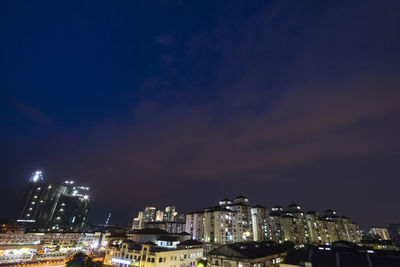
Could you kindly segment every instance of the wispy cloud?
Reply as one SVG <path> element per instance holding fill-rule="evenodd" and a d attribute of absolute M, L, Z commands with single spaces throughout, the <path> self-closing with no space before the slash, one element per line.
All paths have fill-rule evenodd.
<path fill-rule="evenodd" d="M 10 103 L 21 112 L 27 116 L 34 121 L 40 123 L 44 125 L 49 125 L 53 124 L 53 123 L 52 119 L 43 112 L 36 108 L 30 105 L 26 104 L 21 101 L 17 99 L 11 98 L 7 98 Z"/>
<path fill-rule="evenodd" d="M 166 46 L 170 46 L 174 44 L 175 40 L 175 38 L 171 35 L 157 35 L 159 36 L 155 36 L 153 39 L 155 43 L 160 44 Z"/>

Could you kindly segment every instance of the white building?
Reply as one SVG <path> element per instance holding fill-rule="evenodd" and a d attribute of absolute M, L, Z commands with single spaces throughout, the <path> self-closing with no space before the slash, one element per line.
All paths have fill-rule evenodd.
<path fill-rule="evenodd" d="M 136 243 L 130 240 L 111 240 L 107 247 L 104 261 L 104 265 L 126 267 L 130 266 L 139 267 L 192 267 L 196 266 L 197 261 L 204 257 L 204 250 L 201 244 L 195 245 L 184 245 L 185 240 L 180 247 L 178 243 L 177 248 L 157 246 L 155 243 L 149 242 L 142 244 Z"/>

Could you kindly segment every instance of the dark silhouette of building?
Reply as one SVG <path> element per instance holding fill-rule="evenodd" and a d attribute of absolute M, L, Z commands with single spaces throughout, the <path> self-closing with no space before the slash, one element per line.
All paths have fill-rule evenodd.
<path fill-rule="evenodd" d="M 43 180 L 42 172 L 36 170 L 32 175 L 26 188 L 16 212 L 15 222 L 29 227 L 41 227 L 45 226 L 47 222 L 51 219 L 57 197 L 57 189 Z"/>
<path fill-rule="evenodd" d="M 62 185 L 55 186 L 45 182 L 41 171 L 35 171 L 32 175 L 26 188 L 16 212 L 14 222 L 29 228 L 42 229 L 57 231 L 75 231 L 82 230 L 86 225 L 89 208 L 89 187 L 76 186 L 73 181 L 67 181 Z"/>

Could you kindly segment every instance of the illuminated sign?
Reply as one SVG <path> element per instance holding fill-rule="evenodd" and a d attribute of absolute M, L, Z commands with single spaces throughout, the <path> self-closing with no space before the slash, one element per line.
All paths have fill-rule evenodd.
<path fill-rule="evenodd" d="M 35 222 L 35 220 L 27 220 L 19 219 L 21 220 L 17 220 L 17 222 Z"/>
<path fill-rule="evenodd" d="M 112 258 L 111 262 L 112 261 L 113 262 L 125 264 L 131 264 L 131 261 L 129 260 L 122 259 L 116 258 Z"/>

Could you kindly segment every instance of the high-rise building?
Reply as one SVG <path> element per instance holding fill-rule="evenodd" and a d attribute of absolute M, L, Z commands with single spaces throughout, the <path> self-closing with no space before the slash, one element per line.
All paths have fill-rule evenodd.
<path fill-rule="evenodd" d="M 175 222 L 184 223 L 185 219 L 184 214 L 179 214 L 176 211 L 175 206 L 166 206 L 165 211 L 159 210 L 158 211 L 156 207 L 152 207 L 146 206 L 148 207 L 145 207 L 144 211 L 140 211 L 138 212 L 138 216 L 133 219 L 132 224 L 132 229 L 136 230 L 137 229 L 141 229 L 145 228 L 148 224 L 155 222 Z M 181 215 L 183 216 L 183 219 L 181 219 Z"/>
<path fill-rule="evenodd" d="M 54 202 L 56 198 L 57 190 L 49 184 L 44 181 L 41 171 L 35 171 L 32 175 L 26 188 L 16 212 L 15 221 L 20 224 L 22 224 L 33 227 L 39 227 L 44 226 L 51 218 L 53 214 Z"/>
<path fill-rule="evenodd" d="M 61 193 L 58 200 L 49 228 L 53 230 L 62 231 L 76 231 L 82 229 L 86 226 L 87 221 L 87 217 L 89 209 L 89 202 L 90 198 L 89 193 L 89 187 L 81 186 L 75 186 L 73 181 L 66 181 L 63 185 L 59 187 Z"/>
<path fill-rule="evenodd" d="M 179 214 L 176 211 L 176 210 L 175 206 L 167 206 L 163 215 L 163 221 L 173 222 L 176 221 L 176 216 Z"/>
<path fill-rule="evenodd" d="M 218 207 L 208 208 L 201 212 L 189 213 L 186 217 L 186 231 L 191 233 L 193 239 L 214 243 L 226 244 L 228 243 L 269 240 L 279 243 L 290 241 L 296 244 L 324 244 L 342 240 L 352 242 L 360 242 L 360 235 L 358 225 L 346 217 L 337 215 L 335 211 L 331 210 L 326 210 L 321 218 L 317 211 L 304 212 L 298 204 L 291 204 L 284 210 L 281 206 L 276 206 L 271 209 L 271 214 L 266 207 L 258 205 L 251 207 L 247 198 L 243 196 L 239 196 L 232 201 L 228 199 L 221 200 Z"/>
<path fill-rule="evenodd" d="M 16 223 L 23 224 L 35 228 L 50 229 L 59 231 L 64 230 L 75 231 L 80 230 L 85 226 L 89 207 L 89 200 L 88 187 L 76 186 L 73 181 L 66 181 L 62 186 L 56 186 L 46 183 L 43 178 L 42 172 L 36 170 L 31 177 L 18 207 L 15 219 Z"/>
<path fill-rule="evenodd" d="M 239 240 L 244 241 L 252 241 L 254 236 L 253 232 L 252 221 L 251 207 L 250 207 L 248 198 L 244 196 L 239 196 L 234 199 L 232 206 L 226 206 L 226 207 L 236 212 L 236 220 L 233 222 L 236 228 L 236 232 L 234 232 L 237 241 L 233 242 L 238 242 Z"/>
<path fill-rule="evenodd" d="M 191 234 L 193 240 L 204 241 L 204 237 L 203 239 L 204 233 L 204 215 L 203 211 L 199 211 L 195 212 L 189 213 L 186 216 L 186 225 L 185 230 L 186 232 Z"/>
<path fill-rule="evenodd" d="M 143 213 L 143 223 L 152 222 L 156 221 L 156 214 L 157 212 L 155 207 L 146 207 Z"/>
<path fill-rule="evenodd" d="M 236 212 L 230 209 L 223 207 L 218 206 L 214 207 L 208 208 L 204 210 L 204 241 L 206 242 L 224 244 L 238 242 L 238 236 L 237 225 Z"/>
<path fill-rule="evenodd" d="M 139 211 L 138 214 L 138 216 L 133 219 L 132 229 L 143 229 L 143 224 L 144 226 L 143 219 L 143 211 Z"/>
<path fill-rule="evenodd" d="M 252 218 L 251 223 L 252 221 L 253 239 L 255 241 L 261 241 L 268 240 L 268 215 L 269 213 L 267 208 L 263 206 L 259 205 L 258 205 L 251 207 L 251 214 Z"/>

